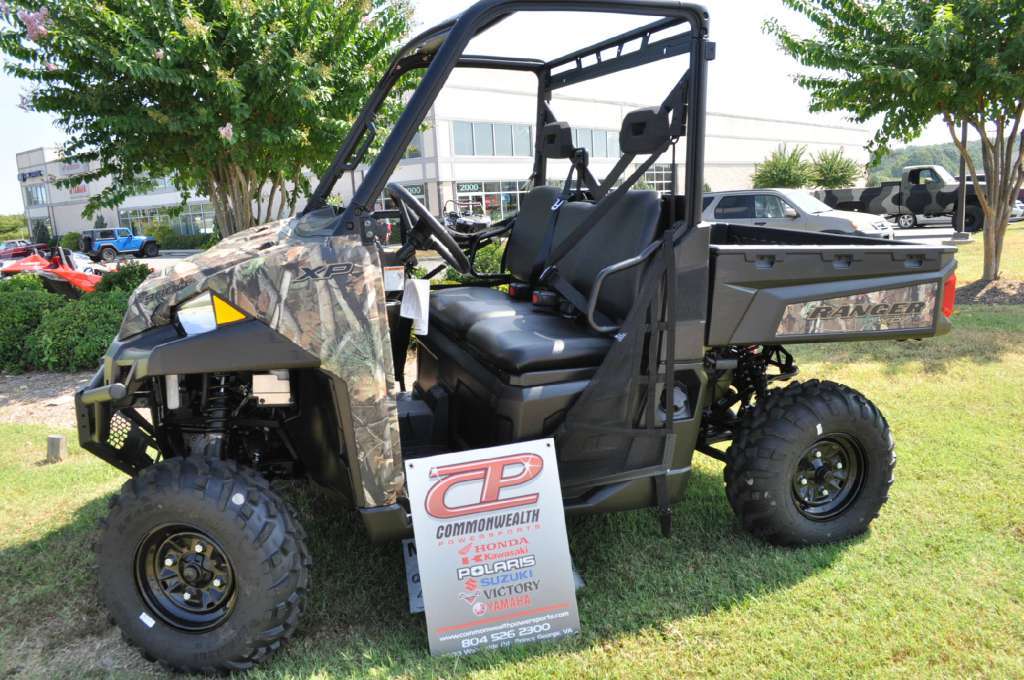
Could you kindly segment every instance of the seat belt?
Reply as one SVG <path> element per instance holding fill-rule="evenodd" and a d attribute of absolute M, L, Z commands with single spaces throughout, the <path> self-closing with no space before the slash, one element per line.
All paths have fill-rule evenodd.
<path fill-rule="evenodd" d="M 543 243 L 531 271 L 530 282 L 534 283 L 539 282 L 552 248 L 558 219 L 561 209 L 574 193 L 582 196 L 584 182 L 592 191 L 596 185 L 596 181 L 587 167 L 587 156 L 585 150 L 579 149 L 578 154 L 573 157 L 571 167 L 562 189 L 551 208 L 551 216 Z M 576 183 L 575 193 L 572 189 L 572 184 L 575 177 Z"/>

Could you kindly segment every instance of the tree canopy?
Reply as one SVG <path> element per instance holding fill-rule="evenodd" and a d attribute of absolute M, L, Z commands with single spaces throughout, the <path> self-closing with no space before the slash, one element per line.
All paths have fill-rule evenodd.
<path fill-rule="evenodd" d="M 988 183 L 975 189 L 985 215 L 985 279 L 997 278 L 1010 203 L 1024 181 L 1024 164 L 1021 122 L 1024 111 L 1024 4 L 1017 0 L 882 0 L 867 2 L 855 0 L 783 0 L 784 4 L 807 17 L 816 29 L 815 36 L 801 37 L 775 19 L 767 21 L 766 29 L 777 37 L 781 48 L 812 72 L 796 76 L 796 81 L 811 93 L 813 111 L 847 111 L 855 121 L 865 123 L 877 116 L 882 120 L 869 147 L 877 161 L 895 141 L 911 142 L 934 119 L 941 116 L 973 175 L 984 174 Z M 961 148 L 959 126 L 965 121 L 981 139 L 983 167 L 979 169 L 965 147 Z"/>
<path fill-rule="evenodd" d="M 397 41 L 407 33 L 411 12 L 406 0 L 84 0 L 63 0 L 48 7 L 38 0 L 0 1 L 0 50 L 7 54 L 6 71 L 30 83 L 22 105 L 53 114 L 70 139 L 62 150 L 68 161 L 99 163 L 95 170 L 73 181 L 111 177 L 112 185 L 90 199 L 86 214 L 121 203 L 128 196 L 153 186 L 151 178 L 170 176 L 177 189 L 210 196 L 222 232 L 229 233 L 294 211 L 296 200 L 310 188 L 307 172 L 322 172 L 343 140 L 369 91 L 386 69 Z M 380 115 L 385 126 L 397 112 L 398 101 Z"/>

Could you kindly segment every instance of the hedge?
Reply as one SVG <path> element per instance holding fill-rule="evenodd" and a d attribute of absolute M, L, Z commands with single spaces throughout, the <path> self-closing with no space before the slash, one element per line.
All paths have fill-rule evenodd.
<path fill-rule="evenodd" d="M 152 272 L 148 264 L 136 261 L 122 263 L 118 269 L 104 274 L 96 287 L 96 292 L 107 292 L 117 290 L 131 292 L 141 284 Z"/>
<path fill-rule="evenodd" d="M 19 372 L 33 367 L 33 359 L 26 350 L 27 339 L 36 329 L 45 317 L 62 317 L 61 311 L 65 304 L 65 299 L 42 290 L 8 290 L 6 285 L 0 295 L 0 369 L 9 372 Z"/>
<path fill-rule="evenodd" d="M 54 371 L 73 371 L 95 368 L 118 331 L 125 313 L 130 292 L 115 290 L 108 292 L 94 292 L 43 313 L 41 320 L 25 341 L 25 356 L 31 368 Z"/>

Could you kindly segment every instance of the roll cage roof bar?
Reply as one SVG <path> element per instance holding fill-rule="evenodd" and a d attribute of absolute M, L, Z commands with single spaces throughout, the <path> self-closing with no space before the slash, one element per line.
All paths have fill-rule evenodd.
<path fill-rule="evenodd" d="M 539 80 L 533 179 L 535 186 L 545 182 L 546 160 L 541 152 L 539 131 L 554 118 L 548 105 L 554 90 L 688 52 L 691 56 L 683 95 L 686 107 L 686 166 L 684 195 L 699 198 L 703 188 L 704 125 L 707 62 L 714 58 L 714 44 L 708 41 L 708 11 L 701 6 L 672 0 L 480 0 L 462 13 L 416 36 L 398 53 L 352 127 L 349 135 L 311 197 L 303 213 L 325 207 L 331 190 L 344 172 L 356 169 L 377 134 L 373 119 L 397 81 L 409 71 L 426 68 L 427 70 L 345 210 L 335 231 L 339 234 L 359 229 L 365 237 L 373 223 L 371 216 L 373 206 L 451 72 L 456 67 L 497 69 L 536 73 Z M 470 40 L 512 14 L 524 11 L 614 13 L 662 17 L 654 22 L 547 62 L 536 59 L 462 54 Z M 682 217 L 690 225 L 700 222 L 701 200 L 690 200 Z M 689 31 L 659 39 L 652 39 L 661 31 L 684 23 L 689 25 Z M 629 43 L 639 40 L 639 48 L 626 50 Z M 602 53 L 615 48 L 615 56 L 605 57 Z"/>

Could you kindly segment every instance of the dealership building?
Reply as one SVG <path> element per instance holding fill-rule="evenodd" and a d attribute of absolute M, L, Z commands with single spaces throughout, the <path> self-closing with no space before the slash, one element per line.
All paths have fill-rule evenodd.
<path fill-rule="evenodd" d="M 532 171 L 536 91 L 494 88 L 454 77 L 442 91 L 393 177 L 437 215 L 446 206 L 498 219 L 516 212 Z M 713 190 L 749 188 L 754 166 L 781 144 L 806 146 L 809 154 L 836 148 L 863 165 L 868 159 L 864 146 L 871 135 L 867 128 L 774 118 L 767 112 L 708 112 L 704 174 L 706 184 Z M 44 224 L 58 234 L 90 228 L 94 222 L 81 214 L 87 200 L 105 187 L 106 179 L 62 188 L 57 184 L 89 169 L 65 162 L 42 148 L 18 153 L 17 162 L 28 226 Z M 600 180 L 609 172 L 619 157 L 618 131 L 625 113 L 653 102 L 628 102 L 605 99 L 555 95 L 550 106 L 557 116 L 572 125 L 577 145 L 589 149 L 591 172 Z M 115 209 L 100 210 L 108 226 L 131 227 L 144 233 L 149 225 L 165 223 L 184 234 L 209 233 L 214 227 L 214 213 L 207 197 L 191 197 L 180 215 L 171 215 L 170 210 L 181 203 L 181 195 L 163 178 L 148 193 L 131 196 Z M 668 153 L 645 174 L 644 185 L 660 191 L 669 191 L 672 177 Z M 344 178 L 334 190 L 343 202 L 348 200 L 362 175 L 357 169 L 355 176 Z M 560 182 L 569 169 L 564 160 L 550 163 L 548 181 Z M 686 168 L 679 167 L 680 182 Z"/>

